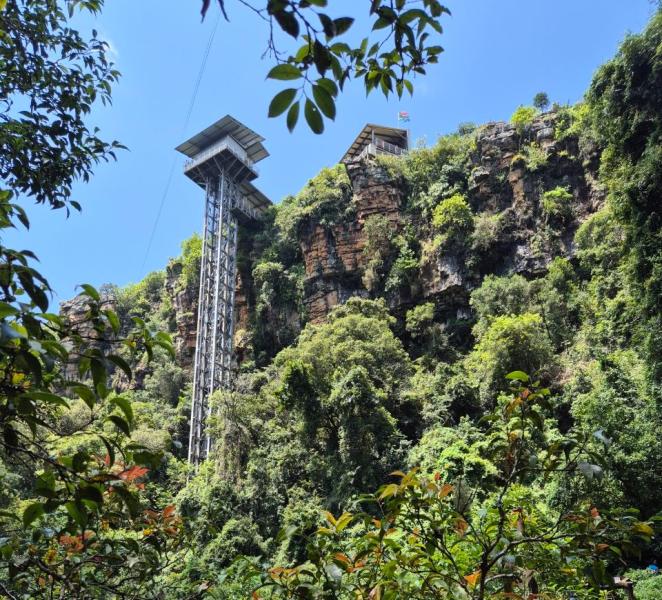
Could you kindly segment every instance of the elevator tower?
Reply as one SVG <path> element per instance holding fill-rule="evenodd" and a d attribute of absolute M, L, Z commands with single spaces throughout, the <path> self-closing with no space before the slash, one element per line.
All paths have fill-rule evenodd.
<path fill-rule="evenodd" d="M 272 202 L 251 183 L 259 176 L 255 163 L 268 156 L 262 137 L 232 117 L 228 115 L 175 148 L 189 158 L 184 167 L 184 173 L 205 191 L 205 206 L 195 356 L 188 459 L 190 463 L 197 465 L 207 457 L 213 442 L 206 429 L 206 421 L 210 413 L 209 398 L 214 391 L 229 388 L 232 363 L 238 224 L 257 222 Z"/>

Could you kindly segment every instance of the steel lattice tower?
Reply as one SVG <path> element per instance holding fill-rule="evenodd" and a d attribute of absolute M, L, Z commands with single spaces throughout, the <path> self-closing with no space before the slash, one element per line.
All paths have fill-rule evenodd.
<path fill-rule="evenodd" d="M 213 442 L 206 431 L 206 420 L 210 413 L 209 398 L 216 389 L 229 389 L 231 377 L 234 325 L 234 314 L 238 223 L 256 222 L 271 203 L 251 182 L 259 175 L 254 164 L 269 155 L 262 143 L 265 139 L 228 115 L 178 147 L 177 150 L 189 157 L 183 172 L 204 190 L 206 196 L 198 310 L 188 461 L 197 465 L 206 458 Z"/>

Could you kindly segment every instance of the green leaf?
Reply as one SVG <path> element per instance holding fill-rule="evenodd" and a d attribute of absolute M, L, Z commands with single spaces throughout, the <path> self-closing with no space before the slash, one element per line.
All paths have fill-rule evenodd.
<path fill-rule="evenodd" d="M 293 131 L 298 121 L 300 110 L 300 102 L 295 102 L 290 108 L 287 115 L 286 121 L 288 129 L 291 133 Z"/>
<path fill-rule="evenodd" d="M 0 319 L 3 319 L 11 315 L 15 315 L 19 313 L 18 309 L 4 302 L 0 302 Z"/>
<path fill-rule="evenodd" d="M 74 522 L 78 524 L 83 529 L 86 525 L 88 520 L 87 518 L 87 514 L 83 506 L 75 502 L 71 501 L 64 505 L 67 512 Z"/>
<path fill-rule="evenodd" d="M 296 39 L 298 37 L 300 29 L 298 20 L 297 19 L 293 12 L 288 12 L 284 10 L 279 10 L 273 14 L 273 15 L 283 31 L 284 31 Z"/>
<path fill-rule="evenodd" d="M 114 404 L 120 408 L 126 417 L 128 423 L 133 425 L 134 418 L 134 414 L 132 409 L 131 402 L 125 397 L 118 396 L 113 398 L 109 401 Z"/>
<path fill-rule="evenodd" d="M 109 322 L 114 333 L 118 334 L 120 330 L 120 321 L 118 316 L 116 312 L 112 310 L 108 309 L 103 311 Z"/>
<path fill-rule="evenodd" d="M 379 499 L 384 499 L 393 495 L 397 494 L 399 490 L 399 486 L 396 484 L 389 484 L 384 486 L 379 495 Z"/>
<path fill-rule="evenodd" d="M 82 385 L 75 385 L 72 389 L 85 403 L 92 410 L 96 402 L 96 396 L 92 390 L 88 386 Z"/>
<path fill-rule="evenodd" d="M 51 393 L 47 392 L 42 392 L 36 391 L 23 394 L 22 393 L 22 397 L 31 399 L 68 408 L 69 406 L 66 400 L 61 397 Z"/>
<path fill-rule="evenodd" d="M 87 485 L 82 487 L 77 490 L 77 494 L 80 499 L 88 500 L 100 505 L 103 503 L 103 495 L 99 488 L 93 485 Z"/>
<path fill-rule="evenodd" d="M 354 22 L 354 19 L 349 17 L 342 17 L 336 19 L 333 21 L 335 29 L 335 35 L 337 36 L 341 35 L 350 29 L 350 28 Z"/>
<path fill-rule="evenodd" d="M 108 456 L 108 466 L 112 466 L 115 462 L 115 451 L 111 442 L 104 436 L 100 436 L 103 443 L 106 448 Z"/>
<path fill-rule="evenodd" d="M 129 380 L 133 379 L 132 378 L 132 371 L 130 367 L 126 361 L 121 357 L 117 355 L 112 354 L 107 356 L 108 361 L 109 360 L 121 369 Z"/>
<path fill-rule="evenodd" d="M 334 120 L 336 115 L 336 110 L 335 103 L 332 97 L 325 88 L 319 85 L 313 85 L 313 95 L 318 107 L 327 118 Z"/>
<path fill-rule="evenodd" d="M 336 97 L 338 93 L 338 88 L 335 82 L 327 78 L 321 78 L 316 81 L 317 85 L 321 87 L 327 91 L 332 97 Z"/>
<path fill-rule="evenodd" d="M 313 47 L 313 59 L 316 67 L 320 75 L 323 76 L 331 64 L 331 55 L 328 48 L 318 40 L 315 40 Z"/>
<path fill-rule="evenodd" d="M 320 135 L 324 130 L 324 126 L 322 116 L 318 108 L 310 99 L 306 99 L 304 112 L 307 123 L 313 132 Z"/>
<path fill-rule="evenodd" d="M 50 498 L 54 497 L 55 483 L 55 474 L 51 471 L 46 471 L 38 476 L 35 485 L 35 491 L 40 495 Z"/>
<path fill-rule="evenodd" d="M 123 500 L 128 510 L 131 517 L 135 517 L 139 514 L 140 510 L 140 504 L 137 498 L 130 492 L 125 488 L 121 486 L 115 486 L 113 489 Z"/>
<path fill-rule="evenodd" d="M 81 284 L 80 287 L 84 290 L 82 295 L 86 295 L 92 299 L 98 302 L 100 301 L 100 296 L 97 290 L 92 286 L 88 284 Z"/>
<path fill-rule="evenodd" d="M 272 68 L 267 76 L 267 78 L 279 80 L 293 80 L 298 79 L 302 77 L 301 71 L 295 66 L 287 63 L 283 63 Z"/>
<path fill-rule="evenodd" d="M 529 379 L 530 379 L 528 375 L 522 371 L 513 371 L 505 376 L 506 379 L 511 380 L 515 380 L 520 381 L 525 383 L 529 381 Z"/>
<path fill-rule="evenodd" d="M 38 518 L 44 514 L 44 507 L 43 503 L 38 502 L 29 505 L 23 512 L 22 519 L 24 527 L 28 527 L 32 523 Z"/>
<path fill-rule="evenodd" d="M 7 0 L 0 0 L 0 11 L 2 11 L 6 8 L 7 2 Z"/>
<path fill-rule="evenodd" d="M 116 415 L 110 415 L 108 418 L 112 423 L 116 425 L 116 427 L 122 431 L 125 435 L 130 436 L 130 427 L 128 423 L 122 418 Z"/>
<path fill-rule="evenodd" d="M 268 115 L 271 118 L 277 117 L 284 113 L 289 108 L 296 96 L 297 90 L 293 88 L 289 88 L 282 91 L 275 96 L 270 103 Z"/>

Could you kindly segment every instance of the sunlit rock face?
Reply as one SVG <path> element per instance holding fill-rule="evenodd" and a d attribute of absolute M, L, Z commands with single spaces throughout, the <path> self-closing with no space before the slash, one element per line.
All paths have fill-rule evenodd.
<path fill-rule="evenodd" d="M 522 133 L 509 123 L 489 123 L 478 130 L 467 174 L 466 197 L 477 220 L 492 217 L 499 220 L 492 237 L 481 244 L 436 252 L 421 264 L 418 283 L 388 297 L 390 307 L 397 313 L 421 301 L 433 300 L 453 313 L 467 314 L 469 294 L 490 272 L 502 275 L 519 273 L 531 278 L 542 275 L 555 256 L 572 257 L 574 252 L 572 241 L 578 226 L 602 205 L 605 193 L 597 181 L 599 151 L 589 144 L 581 145 L 573 135 L 557 140 L 554 112 L 537 117 Z M 396 234 L 407 217 L 402 212 L 408 193 L 406 182 L 394 177 L 372 160 L 349 165 L 348 172 L 353 188 L 355 220 L 330 227 L 309 220 L 300 231 L 300 242 L 306 274 L 304 302 L 311 322 L 321 322 L 333 307 L 353 296 L 370 296 L 361 281 L 366 262 L 363 225 L 369 216 L 377 214 L 386 216 Z M 571 212 L 556 235 L 551 235 L 541 198 L 544 192 L 558 187 L 566 188 L 572 195 Z M 544 159 L 541 164 L 527 164 L 526 149 L 533 144 Z M 421 226 L 421 242 L 433 242 L 422 238 L 428 234 Z"/>

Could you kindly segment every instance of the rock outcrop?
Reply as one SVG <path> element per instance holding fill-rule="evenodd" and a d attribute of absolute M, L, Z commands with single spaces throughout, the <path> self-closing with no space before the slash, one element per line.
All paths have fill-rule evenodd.
<path fill-rule="evenodd" d="M 481 229 L 474 234 L 473 246 L 466 245 L 456 251 L 438 251 L 421 264 L 420 281 L 417 290 L 397 295 L 390 301 L 393 311 L 398 312 L 419 301 L 434 300 L 440 307 L 454 310 L 460 319 L 468 314 L 470 293 L 487 273 L 506 274 L 518 273 L 530 277 L 542 275 L 555 256 L 572 257 L 574 252 L 572 241 L 577 228 L 588 216 L 599 208 L 604 200 L 604 191 L 597 182 L 599 155 L 597 148 L 587 145 L 581 146 L 576 136 L 556 137 L 556 114 L 548 113 L 537 118 L 523 132 L 510 124 L 501 122 L 489 123 L 477 130 L 475 148 L 471 153 L 465 195 L 479 223 L 482 219 L 486 236 L 481 239 Z M 356 217 L 353 221 L 329 227 L 313 221 L 306 222 L 300 233 L 300 241 L 306 272 L 304 300 L 310 322 L 321 322 L 331 309 L 354 295 L 369 296 L 361 280 L 365 266 L 363 225 L 369 216 L 379 214 L 387 217 L 396 233 L 402 221 L 401 207 L 408 191 L 403 181 L 393 177 L 375 162 L 369 161 L 348 165 Z M 572 193 L 571 214 L 557 231 L 553 231 L 541 203 L 544 192 L 560 187 Z"/>
<path fill-rule="evenodd" d="M 361 280 L 366 260 L 364 255 L 365 239 L 363 228 L 368 217 L 379 214 L 385 216 L 391 224 L 394 232 L 399 228 L 404 191 L 400 183 L 393 179 L 384 168 L 369 162 L 349 164 L 348 173 L 353 189 L 352 202 L 355 214 L 354 221 L 330 227 L 324 226 L 312 220 L 307 221 L 300 231 L 300 244 L 305 266 L 304 301 L 309 321 L 316 323 L 322 321 L 333 307 L 356 295 L 367 296 L 368 292 L 363 287 Z"/>

